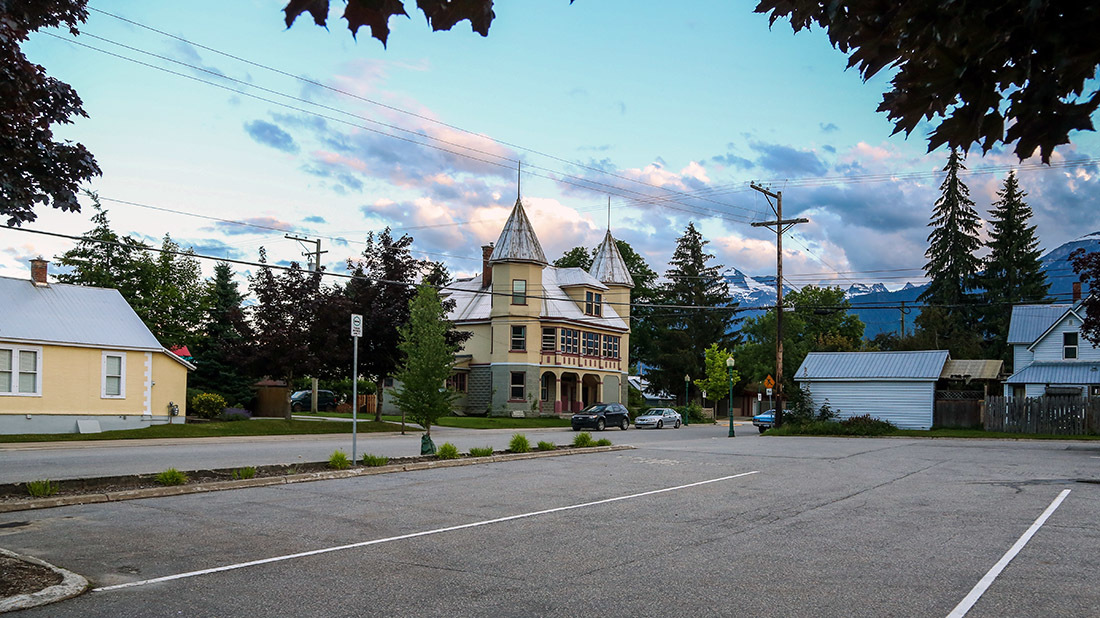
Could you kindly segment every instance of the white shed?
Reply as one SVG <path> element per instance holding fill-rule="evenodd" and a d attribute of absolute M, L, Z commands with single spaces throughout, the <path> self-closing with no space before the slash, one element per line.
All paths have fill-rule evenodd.
<path fill-rule="evenodd" d="M 899 428 L 927 430 L 933 425 L 936 383 L 949 357 L 947 350 L 904 352 L 817 352 L 809 353 L 795 374 L 795 381 L 810 392 L 815 408 L 827 401 L 840 418 L 867 415 L 891 422 Z"/>

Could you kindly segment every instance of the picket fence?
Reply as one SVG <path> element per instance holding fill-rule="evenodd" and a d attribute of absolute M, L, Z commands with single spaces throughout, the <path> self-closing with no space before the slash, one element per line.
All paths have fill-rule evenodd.
<path fill-rule="evenodd" d="M 1046 396 L 1035 398 L 988 397 L 986 404 L 984 427 L 986 431 L 993 431 L 1034 434 L 1073 435 L 1100 434 L 1100 398 L 1064 397 Z"/>

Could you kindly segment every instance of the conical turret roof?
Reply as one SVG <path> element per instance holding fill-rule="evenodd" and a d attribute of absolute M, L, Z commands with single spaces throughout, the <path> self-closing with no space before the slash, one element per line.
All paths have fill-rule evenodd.
<path fill-rule="evenodd" d="M 614 239 L 608 229 L 603 241 L 597 250 L 589 273 L 603 283 L 610 285 L 621 285 L 634 288 L 633 280 Z"/>
<path fill-rule="evenodd" d="M 517 198 L 516 204 L 496 243 L 490 259 L 490 263 L 507 261 L 530 262 L 546 266 L 548 264 L 538 239 L 524 210 L 521 200 Z"/>

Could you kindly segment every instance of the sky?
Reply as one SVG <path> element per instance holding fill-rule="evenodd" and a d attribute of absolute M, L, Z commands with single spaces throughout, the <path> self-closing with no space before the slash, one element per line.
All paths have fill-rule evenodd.
<path fill-rule="evenodd" d="M 100 195 L 114 230 L 158 244 L 165 234 L 200 254 L 254 262 L 263 246 L 272 262 L 304 261 L 305 247 L 285 234 L 320 238 L 327 270 L 344 273 L 346 260 L 360 256 L 368 233 L 386 228 L 412 236 L 415 256 L 445 263 L 455 277 L 479 273 L 481 246 L 496 239 L 519 192 L 549 260 L 576 246 L 596 247 L 607 229 L 633 246 L 657 273 L 665 273 L 677 239 L 691 221 L 701 230 L 716 264 L 759 276 L 775 275 L 775 234 L 750 223 L 775 219 L 766 198 L 747 186 L 752 180 L 784 195 L 784 217 L 808 217 L 784 237 L 784 273 L 790 284 L 922 283 L 929 221 L 943 177 L 946 150 L 927 152 L 925 124 L 906 139 L 876 109 L 891 76 L 886 72 L 865 83 L 820 30 L 794 34 L 788 23 L 753 14 L 751 2 L 700 1 L 645 3 L 627 0 L 516 0 L 496 3 L 491 33 L 484 39 L 462 21 L 450 31 L 433 33 L 412 0 L 405 0 L 411 18 L 393 17 L 387 48 L 363 30 L 354 39 L 341 17 L 344 2 L 333 0 L 327 31 L 305 16 L 287 30 L 283 21 L 284 0 L 163 2 L 90 0 L 90 17 L 76 38 L 63 29 L 36 33 L 23 48 L 29 59 L 76 89 L 89 116 L 55 129 L 56 137 L 84 143 L 104 172 L 86 185 Z M 969 154 L 965 179 L 979 214 L 985 218 L 1009 168 L 1016 167 L 1044 251 L 1100 229 L 1100 137 L 1087 132 L 1071 134 L 1072 144 L 1056 150 L 1051 167 L 1017 160 L 1009 148 Z M 28 277 L 30 257 L 52 258 L 73 247 L 73 241 L 0 228 L 0 276 Z M 90 200 L 80 214 L 38 207 L 39 219 L 23 228 L 76 235 L 92 229 Z"/>

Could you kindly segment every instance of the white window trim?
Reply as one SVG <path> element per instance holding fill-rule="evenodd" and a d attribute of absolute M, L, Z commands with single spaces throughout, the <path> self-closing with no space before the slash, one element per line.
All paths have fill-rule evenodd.
<path fill-rule="evenodd" d="M 19 346 L 8 344 L 0 344 L 0 349 L 12 350 L 12 392 L 0 392 L 0 396 L 42 397 L 42 366 L 43 348 L 40 346 Z M 32 351 L 36 353 L 36 370 L 35 368 L 36 379 L 35 384 L 37 390 L 33 393 L 26 393 L 18 392 L 19 360 L 18 356 L 20 351 Z"/>
<path fill-rule="evenodd" d="M 126 399 L 126 360 L 127 354 L 123 351 L 103 351 L 101 357 L 102 361 L 101 366 L 101 398 L 106 399 Z M 119 395 L 107 395 L 107 357 L 121 357 L 120 370 L 120 376 Z"/>

